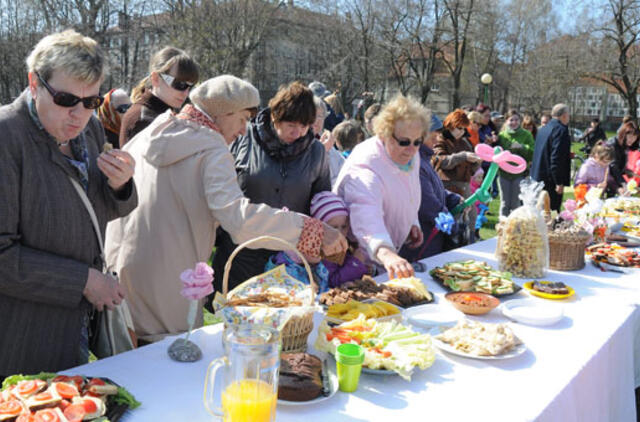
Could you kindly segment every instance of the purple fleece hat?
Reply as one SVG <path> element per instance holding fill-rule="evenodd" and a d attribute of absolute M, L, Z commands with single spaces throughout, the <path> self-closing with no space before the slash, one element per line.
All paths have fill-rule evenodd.
<path fill-rule="evenodd" d="M 311 201 L 310 208 L 311 217 L 318 219 L 323 222 L 326 222 L 332 218 L 338 216 L 348 216 L 349 214 L 347 207 L 342 198 L 330 191 L 323 191 L 314 195 Z"/>

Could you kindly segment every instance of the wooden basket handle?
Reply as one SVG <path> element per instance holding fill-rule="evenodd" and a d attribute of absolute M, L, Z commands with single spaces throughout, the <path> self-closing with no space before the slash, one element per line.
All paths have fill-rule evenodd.
<path fill-rule="evenodd" d="M 307 272 L 309 279 L 309 286 L 311 290 L 311 295 L 312 303 L 315 299 L 315 292 L 313 288 L 313 275 L 309 265 L 306 259 L 297 249 L 297 248 L 287 241 L 273 236 L 263 235 L 247 241 L 237 246 L 230 256 L 225 265 L 223 279 L 223 294 L 225 298 L 228 292 L 228 282 L 229 274 L 233 260 L 240 251 L 250 245 L 265 241 L 274 241 L 283 245 L 288 249 L 294 250 L 301 259 Z"/>

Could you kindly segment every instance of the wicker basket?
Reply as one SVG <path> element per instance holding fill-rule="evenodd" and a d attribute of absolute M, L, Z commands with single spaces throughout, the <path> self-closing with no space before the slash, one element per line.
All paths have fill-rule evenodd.
<path fill-rule="evenodd" d="M 584 232 L 576 233 L 557 233 L 549 231 L 548 235 L 549 247 L 549 263 L 550 269 L 567 271 L 568 270 L 577 270 L 585 267 L 585 248 L 590 237 L 588 233 Z"/>
<path fill-rule="evenodd" d="M 289 319 L 280 332 L 281 344 L 281 352 L 301 352 L 306 350 L 308 337 L 313 329 L 313 316 L 314 312 L 311 311 L 301 316 L 293 316 Z M 233 260 L 238 253 L 247 246 L 267 240 L 280 243 L 288 249 L 296 252 L 301 259 L 307 272 L 310 282 L 314 279 L 307 260 L 295 247 L 285 240 L 270 236 L 261 236 L 245 242 L 240 245 L 233 251 L 225 265 L 223 279 L 222 294 L 226 297 L 228 290 L 228 282 L 229 274 Z M 315 293 L 311 283 L 310 286 L 312 303 L 315 299 Z M 237 288 L 250 281 L 246 281 L 235 288 Z M 227 328 L 225 323 L 225 329 Z"/>

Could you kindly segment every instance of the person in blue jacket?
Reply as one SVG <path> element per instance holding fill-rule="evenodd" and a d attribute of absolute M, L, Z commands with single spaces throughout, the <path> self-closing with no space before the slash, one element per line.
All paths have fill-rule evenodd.
<path fill-rule="evenodd" d="M 568 128 L 570 117 L 569 107 L 564 104 L 556 104 L 553 108 L 551 114 L 552 120 L 538 131 L 536 138 L 533 158 L 531 168 L 531 179 L 544 182 L 544 189 L 549 193 L 551 209 L 560 211 L 564 187 L 570 185 L 570 155 L 571 139 Z"/>
<path fill-rule="evenodd" d="M 444 233 L 439 232 L 428 242 L 435 225 L 435 219 L 440 212 L 450 212 L 464 199 L 459 195 L 447 190 L 431 164 L 431 158 L 434 153 L 431 148 L 436 137 L 443 128 L 443 123 L 436 115 L 432 113 L 430 127 L 428 135 L 419 149 L 420 161 L 421 204 L 418 215 L 420 224 L 425 240 L 421 247 L 414 249 L 403 247 L 399 255 L 412 262 L 443 252 L 445 237 Z"/>

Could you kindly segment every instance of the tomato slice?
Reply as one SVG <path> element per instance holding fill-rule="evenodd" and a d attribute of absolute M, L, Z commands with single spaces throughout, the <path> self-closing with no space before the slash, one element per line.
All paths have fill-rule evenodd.
<path fill-rule="evenodd" d="M 17 391 L 21 396 L 25 396 L 33 393 L 38 389 L 38 385 L 36 381 L 34 380 L 26 380 L 20 382 L 17 387 Z"/>
<path fill-rule="evenodd" d="M 34 396 L 34 399 L 37 401 L 41 401 L 50 400 L 54 397 L 52 395 L 49 391 L 45 391 Z"/>
<path fill-rule="evenodd" d="M 0 404 L 0 415 L 17 415 L 21 413 L 23 409 L 21 403 L 17 400 L 10 400 Z"/>
<path fill-rule="evenodd" d="M 44 410 L 39 410 L 35 415 L 35 422 L 59 422 L 60 420 L 59 416 L 58 415 L 54 409 L 42 409 Z"/>
<path fill-rule="evenodd" d="M 58 375 L 51 381 L 54 382 L 68 382 L 70 381 L 70 377 L 65 375 Z"/>
<path fill-rule="evenodd" d="M 67 407 L 71 405 L 71 402 L 67 400 L 63 399 L 58 405 L 63 412 Z"/>
<path fill-rule="evenodd" d="M 65 383 L 59 383 L 57 384 L 56 385 L 56 390 L 59 395 L 63 398 L 68 399 L 70 399 L 78 395 L 79 395 L 79 393 L 77 389 L 74 385 Z"/>
<path fill-rule="evenodd" d="M 20 415 L 19 415 L 15 422 L 35 422 L 35 418 L 34 414 L 30 413 L 24 413 Z"/>
<path fill-rule="evenodd" d="M 64 410 L 64 416 L 71 422 L 81 422 L 87 413 L 85 409 L 84 404 L 73 404 L 69 406 Z"/>
<path fill-rule="evenodd" d="M 82 404 L 86 413 L 91 414 L 97 412 L 98 408 L 96 403 L 92 400 L 88 399 L 85 399 Z"/>
<path fill-rule="evenodd" d="M 106 382 L 103 380 L 99 378 L 94 378 L 90 380 L 88 384 L 89 386 L 96 385 L 106 385 Z"/>
<path fill-rule="evenodd" d="M 77 385 L 75 386 L 79 389 L 81 389 L 85 382 L 84 378 L 81 376 L 73 376 L 69 378 L 69 379 Z"/>

